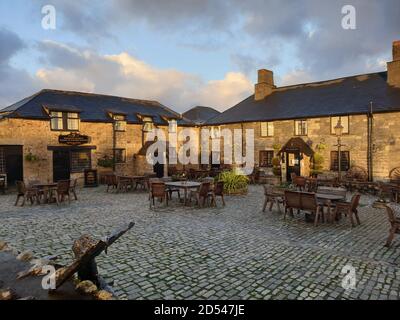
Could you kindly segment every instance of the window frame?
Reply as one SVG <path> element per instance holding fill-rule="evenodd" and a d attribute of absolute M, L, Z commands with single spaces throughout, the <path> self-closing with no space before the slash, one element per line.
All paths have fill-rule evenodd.
<path fill-rule="evenodd" d="M 350 116 L 348 115 L 346 116 L 331 116 L 330 119 L 330 134 L 332 135 L 336 135 L 336 133 L 334 131 L 332 120 L 334 118 L 343 118 L 347 117 L 347 132 L 344 132 L 344 129 L 342 134 L 345 135 L 349 135 L 350 133 Z M 337 123 L 336 121 L 336 123 L 335 126 Z M 342 124 L 343 126 L 343 123 Z"/>
<path fill-rule="evenodd" d="M 78 149 L 74 150 L 70 150 L 69 154 L 70 160 L 70 169 L 71 173 L 81 173 L 88 169 L 90 170 L 92 167 L 92 154 L 91 149 L 83 149 L 81 150 Z M 73 155 L 75 153 L 86 153 L 88 156 L 88 167 L 80 167 L 76 169 L 74 166 Z"/>
<path fill-rule="evenodd" d="M 261 122 L 260 123 L 260 137 L 273 137 L 274 135 L 274 122 L 272 121 L 263 121 Z M 264 123 L 266 125 L 267 135 L 263 135 L 263 129 L 262 127 Z M 272 134 L 270 133 L 270 129 L 269 124 L 272 124 Z"/>
<path fill-rule="evenodd" d="M 126 124 L 127 126 L 126 116 L 124 115 L 115 114 L 114 113 L 113 118 L 114 131 L 119 132 L 126 132 Z M 123 127 L 122 129 L 118 128 L 118 124 L 123 124 L 122 127 Z M 119 118 L 121 119 L 118 119 Z"/>
<path fill-rule="evenodd" d="M 259 153 L 259 167 L 264 168 L 272 168 L 273 166 L 272 161 L 275 156 L 275 154 L 273 150 L 260 150 Z M 260 159 L 262 159 L 262 154 L 266 154 L 267 163 L 265 165 L 264 162 Z M 269 160 L 268 155 L 272 155 Z"/>
<path fill-rule="evenodd" d="M 50 127 L 51 131 L 62 131 L 75 132 L 79 132 L 80 130 L 80 116 L 78 112 L 60 111 L 52 110 L 49 112 L 50 122 Z M 54 128 L 53 125 L 53 120 L 56 119 L 59 121 L 61 119 L 62 128 Z M 76 120 L 77 122 L 77 129 L 71 129 L 69 126 L 69 120 Z M 61 114 L 61 116 L 59 115 L 56 116 L 52 114 L 54 113 Z M 76 117 L 70 116 L 71 115 L 76 115 Z"/>
<path fill-rule="evenodd" d="M 308 134 L 308 119 L 297 119 L 299 120 L 294 120 L 294 135 L 297 136 L 307 136 Z M 302 132 L 299 135 L 297 132 L 297 128 L 298 128 L 297 124 L 298 122 L 305 123 L 305 127 L 306 131 L 304 135 Z M 304 128 L 303 124 L 302 126 L 302 130 Z"/>
<path fill-rule="evenodd" d="M 152 117 L 148 116 L 143 116 L 142 120 L 143 124 L 142 131 L 146 133 L 150 132 L 154 130 L 154 119 Z M 150 129 L 146 127 L 149 125 L 151 127 Z"/>
<path fill-rule="evenodd" d="M 341 167 L 341 171 L 344 172 L 348 171 L 350 168 L 351 164 L 350 155 L 350 151 L 346 150 L 342 151 L 341 152 L 341 163 L 342 161 Z M 332 150 L 330 154 L 330 171 L 337 172 L 338 172 L 339 168 L 339 166 L 337 163 L 337 167 L 335 167 L 334 163 L 336 162 L 338 163 L 338 151 L 336 150 Z M 343 165 L 343 159 L 344 159 L 347 158 L 347 163 L 345 167 Z M 343 154 L 347 154 L 347 156 L 343 157 Z M 333 154 L 336 154 L 335 158 L 334 158 Z"/>
<path fill-rule="evenodd" d="M 114 160 L 115 164 L 125 164 L 127 161 L 127 156 L 126 149 L 124 148 L 114 148 L 113 150 Z M 121 151 L 124 152 L 120 155 L 122 155 L 122 160 L 120 161 L 118 161 L 116 154 L 117 151 Z"/>

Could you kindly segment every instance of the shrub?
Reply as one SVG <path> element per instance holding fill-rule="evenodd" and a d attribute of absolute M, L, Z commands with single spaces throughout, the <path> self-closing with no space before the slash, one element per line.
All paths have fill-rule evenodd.
<path fill-rule="evenodd" d="M 234 171 L 226 171 L 221 173 L 218 177 L 218 181 L 223 181 L 224 183 L 224 191 L 229 194 L 230 193 L 235 193 L 247 191 L 248 183 L 249 183 L 249 179 L 248 177 L 244 175 L 238 174 Z"/>
<path fill-rule="evenodd" d="M 313 159 L 314 157 L 313 162 L 311 170 L 311 174 L 314 175 L 322 173 L 323 167 L 324 159 L 323 155 L 319 153 L 315 153 Z"/>
<path fill-rule="evenodd" d="M 98 159 L 97 163 L 98 165 L 99 166 L 105 168 L 112 168 L 114 164 L 114 160 L 111 158 L 107 156 L 103 156 L 105 157 Z"/>

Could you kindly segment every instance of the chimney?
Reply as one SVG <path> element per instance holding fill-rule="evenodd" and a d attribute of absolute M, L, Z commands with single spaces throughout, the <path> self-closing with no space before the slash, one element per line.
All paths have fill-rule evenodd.
<path fill-rule="evenodd" d="M 274 85 L 273 72 L 269 70 L 263 69 L 262 69 L 258 71 L 258 82 L 255 86 L 255 100 L 258 101 L 262 100 L 269 95 L 270 95 L 275 87 Z"/>
<path fill-rule="evenodd" d="M 388 76 L 387 81 L 389 85 L 400 88 L 400 41 L 394 41 L 393 44 L 393 61 L 387 63 L 387 72 Z"/>

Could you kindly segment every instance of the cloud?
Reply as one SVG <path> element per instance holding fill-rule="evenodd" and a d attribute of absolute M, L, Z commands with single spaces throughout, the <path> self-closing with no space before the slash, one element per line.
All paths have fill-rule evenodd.
<path fill-rule="evenodd" d="M 186 73 L 173 69 L 160 69 L 152 66 L 125 52 L 115 55 L 101 55 L 92 51 L 84 51 L 54 42 L 44 41 L 40 46 L 44 55 L 42 61 L 49 61 L 48 67 L 39 69 L 35 75 L 43 87 L 49 87 L 57 89 L 72 90 L 110 94 L 135 98 L 157 100 L 178 111 L 182 112 L 195 105 L 205 105 L 223 110 L 231 106 L 252 93 L 253 86 L 250 80 L 243 74 L 231 72 L 226 74 L 224 78 L 219 80 L 205 81 L 197 75 Z"/>
<path fill-rule="evenodd" d="M 26 95 L 26 92 L 31 92 L 31 89 L 35 87 L 35 83 L 29 74 L 25 71 L 14 67 L 11 63 L 12 58 L 19 52 L 26 47 L 25 43 L 20 38 L 17 34 L 4 28 L 0 28 L 0 44 L 1 42 L 0 51 L 0 108 L 7 106 L 10 102 L 14 102 L 18 99 Z"/>

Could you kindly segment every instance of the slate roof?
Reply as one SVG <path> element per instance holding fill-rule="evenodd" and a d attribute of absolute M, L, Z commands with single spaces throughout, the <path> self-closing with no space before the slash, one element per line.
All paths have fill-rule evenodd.
<path fill-rule="evenodd" d="M 373 113 L 381 112 L 400 111 L 400 89 L 392 87 L 387 84 L 387 72 L 379 72 L 325 81 L 282 87 L 275 89 L 272 94 L 260 101 L 255 101 L 253 95 L 217 116 L 206 122 L 206 124 L 213 125 L 232 123 L 258 121 L 268 121 L 290 119 L 295 119 L 352 114 L 364 114 L 368 112 L 370 108 L 370 102 L 373 101 Z"/>
<path fill-rule="evenodd" d="M 221 114 L 220 112 L 212 108 L 203 106 L 197 106 L 182 114 L 183 117 L 192 121 L 196 124 L 200 125 L 213 118 Z"/>
<path fill-rule="evenodd" d="M 180 114 L 155 101 L 141 100 L 105 95 L 86 93 L 45 89 L 4 109 L 0 110 L 0 114 L 4 117 L 38 119 L 49 119 L 44 109 L 45 108 L 62 111 L 79 112 L 82 121 L 110 122 L 109 112 L 125 115 L 128 123 L 142 123 L 136 115 L 152 116 L 155 124 L 163 125 L 167 124 L 163 117 L 177 119 L 178 125 L 193 125 L 189 120 L 182 118 Z"/>

